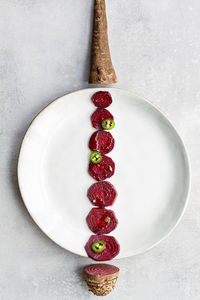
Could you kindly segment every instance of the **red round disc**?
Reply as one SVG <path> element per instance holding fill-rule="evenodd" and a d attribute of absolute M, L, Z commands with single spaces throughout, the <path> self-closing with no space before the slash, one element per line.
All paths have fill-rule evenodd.
<path fill-rule="evenodd" d="M 97 131 L 93 133 L 89 141 L 89 148 L 93 151 L 97 151 L 101 153 L 102 154 L 106 154 L 110 152 L 114 147 L 115 141 L 113 137 L 110 133 L 111 132 L 103 131 Z"/>
<path fill-rule="evenodd" d="M 97 276 L 102 276 L 114 274 L 118 272 L 119 272 L 119 268 L 109 264 L 99 263 L 98 264 L 94 264 L 84 267 L 83 271 L 88 274 L 90 275 Z"/>
<path fill-rule="evenodd" d="M 92 235 L 88 241 L 85 246 L 85 250 L 86 250 L 88 256 L 93 259 L 97 261 L 104 261 L 113 259 L 113 258 L 119 254 L 120 250 L 120 246 L 116 239 L 112 236 L 100 235 Z M 94 252 L 92 249 L 92 244 L 98 241 L 100 240 L 105 242 L 105 247 L 103 251 L 99 253 Z"/>
<path fill-rule="evenodd" d="M 93 177 L 95 180 L 100 181 L 104 180 L 111 177 L 114 173 L 115 169 L 115 164 L 111 158 L 106 156 L 103 156 L 101 162 L 95 164 L 91 162 L 89 164 L 89 170 L 88 170 L 91 177 Z"/>
<path fill-rule="evenodd" d="M 89 189 L 87 195 L 92 204 L 95 206 L 103 207 L 110 206 L 113 204 L 116 198 L 117 194 L 117 192 L 113 185 L 110 182 L 104 181 L 100 182 L 98 182 L 93 184 Z"/>
<path fill-rule="evenodd" d="M 100 91 L 98 92 L 97 92 L 92 96 L 92 100 L 95 106 L 101 108 L 105 108 L 111 105 L 112 101 L 112 98 L 109 92 L 105 91 Z"/>
<path fill-rule="evenodd" d="M 87 221 L 87 223 L 91 231 L 97 234 L 107 234 L 114 230 L 117 227 L 118 221 L 116 217 L 114 212 L 111 210 L 110 210 L 103 208 L 93 208 L 88 215 L 86 219 Z"/>
<path fill-rule="evenodd" d="M 97 108 L 93 114 L 91 116 L 91 122 L 93 127 L 100 130 L 103 130 L 102 125 L 102 121 L 106 119 L 110 119 L 114 120 L 114 118 L 112 114 L 107 110 L 103 108 Z"/>

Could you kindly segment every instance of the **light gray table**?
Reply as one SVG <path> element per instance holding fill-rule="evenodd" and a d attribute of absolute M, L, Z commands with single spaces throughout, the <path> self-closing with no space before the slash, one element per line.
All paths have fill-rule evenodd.
<path fill-rule="evenodd" d="M 16 168 L 19 149 L 24 134 L 30 122 L 37 113 L 55 98 L 75 90 L 87 87 L 91 22 L 93 0 L 0 0 L 0 173 L 0 300 L 66 300 L 97 299 L 93 295 L 88 293 L 86 286 L 81 277 L 81 267 L 88 263 L 88 259 L 74 255 L 62 249 L 46 237 L 35 224 L 24 207 L 17 185 Z M 107 9 L 109 20 L 109 31 L 113 62 L 118 75 L 119 83 L 115 86 L 128 89 L 139 95 L 151 100 L 170 118 L 182 136 L 188 149 L 192 166 L 192 185 L 189 205 L 181 223 L 170 237 L 152 250 L 136 257 L 116 261 L 122 272 L 115 291 L 105 299 L 124 300 L 128 299 L 143 300 L 199 300 L 200 294 L 200 115 L 200 2 L 196 0 L 153 0 L 108 0 Z"/>

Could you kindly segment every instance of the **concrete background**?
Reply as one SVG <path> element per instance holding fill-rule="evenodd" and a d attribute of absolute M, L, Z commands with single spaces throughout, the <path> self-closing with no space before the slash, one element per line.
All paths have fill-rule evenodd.
<path fill-rule="evenodd" d="M 86 286 L 81 277 L 81 267 L 91 261 L 72 254 L 58 247 L 41 232 L 27 212 L 21 199 L 17 185 L 16 168 L 19 149 L 24 134 L 30 122 L 36 114 L 55 98 L 75 90 L 87 87 L 91 23 L 93 0 L 0 0 L 0 181 L 0 300 L 32 300 L 97 299 L 93 295 L 88 293 Z M 152 250 L 139 256 L 115 262 L 122 270 L 115 291 L 105 299 L 166 300 L 199 300 L 200 294 L 200 132 L 200 2 L 196 0 L 153 0 L 110 0 L 106 2 L 109 21 L 109 35 L 113 61 L 120 82 L 115 86 L 128 89 L 139 95 L 151 100 L 171 119 L 183 138 L 189 152 L 192 168 L 192 185 L 189 205 L 181 223 L 170 237 Z"/>

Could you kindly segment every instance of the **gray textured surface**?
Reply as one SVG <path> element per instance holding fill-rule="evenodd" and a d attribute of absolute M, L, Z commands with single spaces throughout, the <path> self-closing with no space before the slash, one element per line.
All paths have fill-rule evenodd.
<path fill-rule="evenodd" d="M 0 300 L 29 300 L 96 299 L 88 291 L 80 275 L 82 266 L 90 262 L 90 260 L 76 256 L 60 248 L 47 238 L 34 223 L 27 212 L 20 197 L 17 185 L 16 172 L 17 157 L 22 138 L 31 120 L 41 109 L 55 98 L 64 94 L 87 86 L 89 48 L 92 0 L 0 0 L 0 180 Z M 155 104 L 172 120 L 182 136 L 188 149 L 192 166 L 192 185 L 189 205 L 181 223 L 170 237 L 152 250 L 139 256 L 115 262 L 121 269 L 121 275 L 116 290 L 105 299 L 168 300 L 198 300 L 200 293 L 200 162 L 200 45 L 200 2 L 196 0 L 167 0 L 163 1 L 135 0 L 109 0 L 107 7 L 113 62 L 118 75 L 119 82 L 116 86 L 128 89 L 151 100 Z"/>

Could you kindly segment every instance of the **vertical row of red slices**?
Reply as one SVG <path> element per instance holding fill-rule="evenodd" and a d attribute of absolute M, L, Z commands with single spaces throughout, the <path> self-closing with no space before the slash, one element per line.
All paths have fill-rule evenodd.
<path fill-rule="evenodd" d="M 85 245 L 85 249 L 89 257 L 95 260 L 100 261 L 111 260 L 119 253 L 120 248 L 118 241 L 112 236 L 105 235 L 113 231 L 116 227 L 118 223 L 115 213 L 111 210 L 106 208 L 107 206 L 111 206 L 114 202 L 117 196 L 117 192 L 114 186 L 109 181 L 104 181 L 114 175 L 115 169 L 115 164 L 113 160 L 106 155 L 114 149 L 115 141 L 112 135 L 109 131 L 114 128 L 115 124 L 113 116 L 106 108 L 112 104 L 112 98 L 109 92 L 105 91 L 99 91 L 92 96 L 92 102 L 97 108 L 91 116 L 91 122 L 93 127 L 97 129 L 90 138 L 89 143 L 89 147 L 91 151 L 89 166 L 88 170 L 91 177 L 97 181 L 88 189 L 88 197 L 90 201 L 95 208 L 92 208 L 86 219 L 90 230 L 94 233 Z"/>

